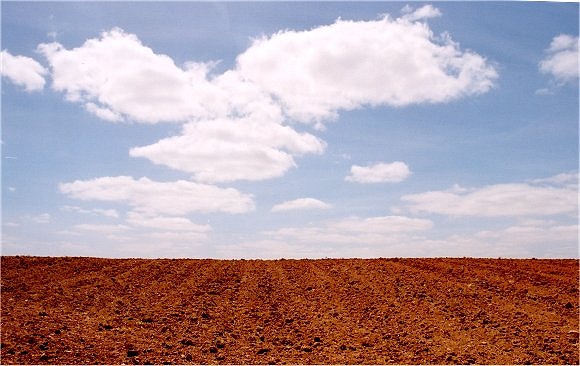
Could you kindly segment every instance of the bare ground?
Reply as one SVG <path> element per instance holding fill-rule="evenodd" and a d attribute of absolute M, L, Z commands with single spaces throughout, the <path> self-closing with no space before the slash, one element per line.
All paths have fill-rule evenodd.
<path fill-rule="evenodd" d="M 467 364 L 579 364 L 579 260 L 437 259 L 346 259 L 261 261 L 255 260 L 166 260 L 21 257 L 1 257 L 1 364 L 119 364 L 123 363 L 184 364 L 264 364 L 271 363 L 328 364 Z"/>

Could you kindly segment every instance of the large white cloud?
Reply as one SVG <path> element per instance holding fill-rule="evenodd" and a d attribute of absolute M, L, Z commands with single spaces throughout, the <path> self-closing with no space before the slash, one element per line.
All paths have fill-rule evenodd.
<path fill-rule="evenodd" d="M 186 122 L 194 120 L 243 115 L 279 109 L 270 96 L 257 86 L 244 80 L 234 71 L 227 71 L 219 75 L 210 75 L 214 62 L 188 62 L 181 66 L 176 65 L 172 58 L 166 55 L 156 53 L 140 41 L 136 35 L 127 33 L 118 27 L 100 34 L 100 38 L 89 39 L 80 47 L 68 49 L 56 42 L 38 45 L 38 49 L 47 59 L 51 68 L 53 83 L 51 88 L 65 93 L 66 98 L 71 101 L 84 103 L 86 109 L 100 118 L 110 121 L 128 120 L 145 123 L 172 122 Z"/>
<path fill-rule="evenodd" d="M 22 86 L 29 92 L 43 90 L 45 83 L 45 79 L 44 77 L 47 73 L 46 69 L 38 62 L 31 58 L 23 56 L 14 56 L 4 49 L 0 53 L 0 69 L 1 75 L 7 77 L 12 82 L 17 85 Z"/>
<path fill-rule="evenodd" d="M 353 165 L 351 168 L 351 174 L 344 179 L 347 181 L 362 183 L 372 183 L 395 182 L 400 182 L 406 179 L 411 173 L 409 167 L 403 162 L 398 161 L 391 163 L 379 163 L 368 166 L 363 166 Z"/>
<path fill-rule="evenodd" d="M 282 176 L 289 169 L 297 165 L 292 155 L 301 155 L 311 153 L 323 153 L 326 144 L 311 134 L 300 133 L 289 127 L 268 120 L 256 115 L 248 117 L 233 119 L 220 119 L 192 123 L 185 125 L 181 135 L 163 139 L 151 145 L 130 149 L 130 155 L 134 157 L 145 157 L 157 164 L 162 164 L 178 170 L 192 173 L 197 180 L 208 182 L 225 182 L 237 180 L 260 180 Z"/>
<path fill-rule="evenodd" d="M 406 208 L 412 212 L 418 212 L 433 213 L 454 216 L 507 217 L 547 216 L 562 214 L 572 214 L 578 212 L 578 201 L 577 174 L 556 175 L 553 179 L 536 180 L 525 183 L 514 183 L 490 185 L 485 187 L 466 189 L 457 186 L 449 190 L 439 191 L 432 191 L 423 193 L 406 195 L 401 198 L 406 204 Z"/>
<path fill-rule="evenodd" d="M 562 34 L 553 38 L 553 39 L 549 47 L 546 51 L 547 55 L 540 63 L 540 70 L 544 73 L 551 74 L 559 83 L 566 83 L 578 79 L 579 72 L 578 55 L 578 48 L 579 38 L 566 34 Z"/>
<path fill-rule="evenodd" d="M 127 176 L 119 176 L 115 177 L 104 177 L 83 181 L 79 180 L 69 183 L 60 183 L 60 191 L 65 194 L 75 199 L 109 201 L 129 204 L 136 211 L 142 214 L 153 215 L 183 215 L 194 212 L 206 212 L 242 213 L 254 210 L 255 206 L 251 195 L 244 194 L 233 188 L 225 188 L 185 181 L 165 182 L 156 182 L 144 177 L 137 180 Z"/>
<path fill-rule="evenodd" d="M 239 180 L 262 180 L 281 176 L 296 165 L 296 156 L 324 152 L 326 143 L 311 134 L 299 132 L 287 123 L 289 119 L 314 120 L 320 124 L 340 110 L 380 104 L 399 105 L 428 102 L 442 102 L 463 96 L 488 91 L 497 75 L 493 67 L 482 57 L 472 52 L 463 51 L 448 38 L 437 39 L 421 20 L 440 15 L 439 11 L 430 5 L 414 11 L 408 7 L 403 17 L 394 20 L 388 17 L 373 21 L 342 21 L 305 31 L 283 31 L 256 41 L 249 49 L 238 57 L 234 68 L 221 74 L 212 73 L 213 62 L 189 62 L 177 66 L 171 57 L 157 53 L 134 36 L 118 28 L 103 32 L 100 37 L 88 40 L 80 47 L 69 49 L 56 42 L 38 45 L 38 49 L 49 62 L 54 90 L 63 92 L 68 100 L 82 103 L 87 111 L 105 120 L 115 122 L 126 120 L 145 123 L 174 122 L 185 123 L 181 133 L 148 145 L 130 149 L 131 156 L 147 158 L 155 163 L 192 174 L 194 179 L 204 182 L 227 182 Z"/>
<path fill-rule="evenodd" d="M 152 49 L 142 44 L 136 36 L 116 28 L 102 33 L 99 39 L 89 39 L 80 47 L 69 50 L 57 42 L 39 45 L 38 49 L 48 60 L 52 73 L 53 89 L 64 92 L 68 100 L 85 103 L 87 110 L 106 120 L 119 120 L 125 117 L 137 122 L 152 123 L 167 121 L 182 121 L 198 116 L 208 117 L 214 114 L 213 110 L 222 99 L 214 86 L 206 78 L 211 67 L 210 63 L 189 63 L 179 68 L 169 56 L 154 53 Z"/>
<path fill-rule="evenodd" d="M 176 65 L 170 57 L 156 53 L 141 43 L 137 37 L 116 28 L 102 34 L 100 38 L 87 40 L 81 47 L 68 50 L 58 43 L 43 44 L 38 47 L 51 64 L 54 90 L 64 91 L 68 100 L 84 103 L 86 110 L 102 119 L 115 122 L 127 119 L 147 123 L 170 121 L 186 123 L 180 135 L 167 138 L 150 145 L 131 149 L 130 154 L 135 157 L 145 157 L 153 162 L 193 174 L 197 180 L 209 182 L 221 182 L 237 180 L 259 180 L 282 176 L 287 170 L 296 165 L 294 156 L 310 153 L 323 153 L 325 146 L 324 142 L 310 134 L 300 133 L 285 125 L 281 108 L 269 95 L 253 83 L 243 80 L 237 71 L 227 71 L 210 79 L 211 63 L 187 63 L 183 68 Z"/>
<path fill-rule="evenodd" d="M 319 121 L 334 117 L 338 111 L 354 109 L 369 105 L 387 105 L 402 106 L 411 104 L 444 102 L 464 96 L 486 92 L 493 86 L 498 73 L 483 56 L 463 50 L 446 35 L 436 37 L 422 20 L 440 15 L 439 10 L 429 5 L 413 11 L 407 7 L 403 16 L 397 20 L 386 16 L 379 20 L 365 21 L 338 20 L 333 24 L 302 31 L 287 30 L 258 39 L 244 52 L 238 56 L 235 68 L 218 75 L 211 73 L 214 62 L 189 62 L 179 67 L 169 56 L 155 53 L 135 36 L 117 28 L 102 33 L 99 38 L 89 39 L 80 47 L 68 49 L 56 42 L 39 45 L 38 49 L 48 60 L 52 73 L 53 89 L 64 92 L 68 100 L 84 103 L 87 110 L 106 120 L 117 121 L 128 119 L 139 122 L 186 121 L 250 115 L 257 111 L 283 107 L 285 116 L 304 121 Z"/>
<path fill-rule="evenodd" d="M 287 30 L 257 39 L 245 52 L 238 56 L 236 69 L 246 80 L 250 80 L 278 98 L 284 106 L 287 114 L 301 121 L 318 121 L 334 117 L 339 110 L 350 110 L 366 106 L 382 105 L 403 106 L 412 104 L 445 102 L 465 96 L 487 92 L 492 87 L 498 75 L 494 67 L 483 57 L 471 51 L 462 50 L 448 35 L 434 36 L 428 25 L 419 20 L 439 15 L 434 7 L 424 7 L 397 19 L 386 16 L 379 20 L 367 21 L 349 21 L 339 19 L 333 24 L 302 31 Z"/>

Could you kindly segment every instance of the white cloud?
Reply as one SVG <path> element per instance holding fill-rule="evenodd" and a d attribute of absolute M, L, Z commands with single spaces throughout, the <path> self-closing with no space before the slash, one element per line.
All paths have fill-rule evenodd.
<path fill-rule="evenodd" d="M 188 230 L 184 231 L 158 231 L 148 234 L 147 237 L 151 239 L 165 243 L 167 245 L 186 245 L 190 246 L 200 242 L 206 241 L 209 237 L 209 232 L 205 231 Z"/>
<path fill-rule="evenodd" d="M 440 11 L 436 8 L 431 5 L 427 5 L 415 10 L 407 4 L 402 10 L 405 15 L 401 18 L 410 22 L 411 22 L 423 19 L 433 18 L 438 17 L 442 15 Z"/>
<path fill-rule="evenodd" d="M 547 55 L 539 64 L 541 72 L 552 75 L 558 82 L 563 84 L 578 79 L 579 66 L 578 61 L 578 48 L 579 38 L 564 33 L 553 38 L 549 48 L 546 50 Z"/>
<path fill-rule="evenodd" d="M 439 15 L 438 9 L 425 7 L 398 19 L 392 19 L 388 16 L 378 20 L 368 21 L 356 21 L 338 20 L 333 24 L 314 28 L 306 31 L 281 31 L 268 37 L 257 38 L 246 51 L 238 56 L 236 69 L 244 79 L 255 83 L 280 100 L 286 113 L 292 118 L 303 121 L 319 121 L 335 117 L 339 110 L 351 110 L 366 106 L 386 105 L 403 106 L 412 104 L 445 102 L 465 96 L 487 92 L 494 84 L 497 74 L 493 66 L 483 57 L 471 51 L 464 51 L 447 36 L 436 38 L 427 25 L 413 20 Z"/>
<path fill-rule="evenodd" d="M 118 224 L 78 224 L 73 227 L 74 230 L 78 230 L 85 231 L 95 232 L 103 234 L 113 234 L 128 231 L 132 229 L 126 225 Z"/>
<path fill-rule="evenodd" d="M 47 59 L 51 68 L 53 80 L 52 89 L 63 92 L 69 101 L 84 103 L 86 110 L 105 120 L 115 122 L 127 119 L 144 123 L 175 122 L 188 122 L 194 120 L 209 120 L 217 118 L 241 116 L 258 113 L 279 113 L 280 108 L 267 93 L 254 84 L 242 79 L 236 71 L 227 71 L 219 75 L 209 75 L 216 62 L 187 62 L 182 66 L 177 66 L 169 56 L 155 53 L 152 49 L 142 44 L 136 35 L 127 33 L 118 27 L 100 34 L 100 38 L 89 39 L 81 46 L 70 50 L 55 42 L 38 45 L 38 49 Z"/>
<path fill-rule="evenodd" d="M 475 238 L 491 242 L 501 242 L 511 246 L 526 246 L 539 243 L 547 245 L 552 245 L 556 242 L 561 242 L 565 241 L 577 243 L 578 237 L 578 225 L 555 225 L 546 227 L 530 226 L 512 226 L 502 230 L 496 231 L 481 231 L 475 234 Z"/>
<path fill-rule="evenodd" d="M 332 207 L 332 206 L 322 201 L 312 198 L 302 198 L 294 200 L 288 201 L 276 205 L 272 207 L 271 212 L 278 212 L 294 210 L 301 210 L 324 209 L 328 209 Z"/>
<path fill-rule="evenodd" d="M 130 149 L 130 155 L 134 157 L 145 157 L 157 164 L 161 164 L 193 174 L 196 180 L 207 182 L 225 182 L 237 180 L 262 180 L 281 176 L 289 169 L 296 166 L 293 156 L 314 153 L 322 153 L 326 146 L 324 142 L 309 133 L 299 133 L 289 127 L 270 121 L 271 116 L 252 116 L 235 119 L 222 119 L 186 124 L 181 135 L 167 138 L 151 145 Z"/>
<path fill-rule="evenodd" d="M 423 193 L 406 195 L 401 198 L 406 204 L 406 208 L 412 212 L 422 212 L 456 216 L 505 217 L 548 216 L 553 215 L 578 213 L 578 194 L 577 185 L 561 184 L 562 175 L 542 180 L 542 185 L 531 183 L 516 183 L 491 185 L 479 188 L 461 189 L 454 188 L 446 191 L 432 191 Z"/>
<path fill-rule="evenodd" d="M 411 218 L 403 216 L 386 216 L 382 217 L 372 217 L 366 218 L 352 217 L 340 220 L 329 221 L 319 226 L 282 228 L 274 231 L 268 231 L 263 233 L 274 240 L 302 243 L 306 243 L 312 245 L 322 244 L 345 245 L 378 245 L 394 243 L 407 237 L 410 232 L 427 230 L 432 228 L 433 224 L 430 220 L 424 219 Z"/>
<path fill-rule="evenodd" d="M 242 213 L 254 210 L 255 206 L 251 195 L 244 194 L 232 188 L 224 188 L 180 180 L 173 182 L 156 182 L 144 177 L 137 180 L 127 176 L 119 176 L 117 177 L 103 177 L 85 181 L 78 180 L 73 182 L 60 184 L 60 191 L 75 199 L 88 200 L 97 200 L 127 203 L 140 213 L 152 215 L 162 214 L 171 215 L 182 215 L 193 212 L 209 212 Z"/>
<path fill-rule="evenodd" d="M 108 225 L 89 225 L 93 226 L 92 230 L 80 230 L 75 238 L 75 244 L 81 243 L 88 247 L 93 247 L 92 251 L 98 250 L 101 256 L 114 257 L 124 257 L 177 258 L 198 257 L 203 255 L 203 245 L 209 239 L 209 231 L 199 226 L 197 230 L 185 230 L 165 231 L 158 222 L 153 225 L 157 227 L 146 226 Z"/>
<path fill-rule="evenodd" d="M 86 110 L 100 118 L 112 122 L 116 122 L 124 120 L 121 115 L 107 108 L 101 107 L 91 102 L 85 104 Z"/>
<path fill-rule="evenodd" d="M 552 177 L 536 179 L 530 180 L 531 183 L 537 184 L 560 185 L 572 187 L 572 188 L 578 185 L 579 177 L 578 172 L 570 172 L 566 173 L 562 173 Z"/>
<path fill-rule="evenodd" d="M 403 162 L 397 161 L 392 163 L 379 163 L 368 166 L 363 166 L 353 165 L 351 168 L 351 175 L 344 177 L 346 181 L 362 183 L 372 183 L 395 182 L 400 182 L 406 179 L 411 173 L 410 168 Z"/>
<path fill-rule="evenodd" d="M 121 224 L 86 223 L 74 225 L 66 230 L 61 230 L 54 233 L 63 236 L 75 236 L 75 244 L 88 248 L 102 256 L 161 257 L 185 257 L 193 255 L 192 249 L 197 248 L 209 239 L 212 228 L 208 225 L 195 223 L 185 217 L 163 216 L 133 211 L 128 213 L 125 222 Z"/>
<path fill-rule="evenodd" d="M 14 56 L 4 49 L 0 54 L 1 75 L 6 77 L 15 84 L 24 87 L 27 92 L 38 91 L 42 90 L 44 88 L 45 82 L 44 76 L 47 72 L 43 66 L 32 58 L 21 56 Z"/>
<path fill-rule="evenodd" d="M 212 114 L 211 106 L 220 103 L 220 98 L 213 98 L 216 91 L 207 78 L 212 63 L 188 63 L 182 68 L 177 66 L 169 56 L 155 53 L 135 36 L 117 28 L 101 33 L 101 38 L 88 40 L 80 47 L 69 50 L 56 42 L 38 45 L 38 49 L 48 60 L 52 73 L 54 90 L 64 92 L 68 100 L 85 103 L 87 110 L 107 120 L 117 121 L 123 117 L 139 122 L 148 123 L 183 121 L 196 116 L 208 116 Z"/>
<path fill-rule="evenodd" d="M 458 234 L 452 235 L 442 240 L 431 242 L 433 249 L 442 256 L 446 253 L 452 253 L 456 256 L 494 257 L 512 257 L 527 258 L 531 257 L 550 258 L 572 258 L 578 256 L 578 225 L 546 224 L 536 223 L 532 225 L 519 225 L 493 230 L 484 230 L 469 234 Z"/>
<path fill-rule="evenodd" d="M 79 213 L 84 214 L 94 214 L 101 215 L 106 217 L 117 218 L 119 217 L 119 213 L 116 210 L 112 209 L 84 209 L 76 206 L 72 206 L 66 205 L 62 207 L 61 208 L 62 211 Z"/>
<path fill-rule="evenodd" d="M 426 230 L 432 228 L 433 224 L 430 220 L 425 219 L 411 218 L 403 216 L 384 216 L 380 217 L 376 217 L 362 218 L 354 217 L 336 221 L 329 223 L 328 227 L 332 230 L 353 232 L 372 233 L 383 233 L 385 234 L 397 232 L 404 232 L 422 230 Z"/>
<path fill-rule="evenodd" d="M 35 223 L 42 224 L 46 224 L 50 223 L 51 219 L 51 218 L 50 214 L 46 213 L 45 213 L 34 216 L 31 216 L 25 217 L 29 220 Z"/>
<path fill-rule="evenodd" d="M 47 59 L 51 70 L 54 90 L 63 92 L 69 101 L 83 103 L 86 110 L 102 119 L 113 122 L 128 120 L 145 123 L 172 122 L 186 123 L 181 133 L 145 146 L 133 147 L 130 156 L 146 158 L 155 163 L 192 174 L 195 180 L 208 183 L 242 180 L 261 180 L 279 177 L 295 166 L 297 156 L 323 153 L 326 147 L 325 142 L 308 133 L 301 133 L 286 124 L 288 117 L 303 120 L 314 120 L 320 128 L 324 119 L 334 116 L 339 110 L 359 108 L 366 105 L 403 105 L 428 102 L 442 102 L 463 96 L 488 91 L 497 75 L 484 58 L 474 53 L 461 51 L 450 39 L 436 40 L 427 25 L 417 21 L 440 15 L 439 11 L 430 5 L 414 11 L 408 10 L 404 18 L 392 20 L 388 16 L 376 21 L 342 21 L 303 32 L 285 31 L 257 41 L 237 59 L 235 68 L 220 74 L 212 74 L 213 62 L 188 62 L 179 67 L 169 56 L 155 53 L 134 35 L 115 28 L 87 41 L 79 47 L 68 49 L 56 42 L 38 45 L 38 49 Z"/>
<path fill-rule="evenodd" d="M 104 216 L 114 218 L 118 218 L 119 216 L 118 212 L 116 210 L 112 209 L 93 209 L 89 212 L 92 213 L 99 214 Z"/>
<path fill-rule="evenodd" d="M 80 245 L 77 243 L 65 241 L 61 241 L 58 246 L 59 255 L 64 256 L 93 256 L 95 255 L 90 246 L 84 245 Z"/>
<path fill-rule="evenodd" d="M 264 259 L 285 258 L 315 258 L 334 257 L 351 258 L 355 257 L 406 256 L 410 255 L 423 256 L 423 243 L 426 239 L 415 234 L 432 228 L 433 224 L 430 220 L 412 218 L 400 216 L 368 217 L 367 218 L 351 217 L 338 220 L 332 220 L 315 225 L 304 227 L 288 227 L 261 233 L 264 237 L 251 240 L 239 240 L 234 243 L 216 245 L 216 254 L 222 258 L 260 258 Z"/>
<path fill-rule="evenodd" d="M 197 234 L 188 232 L 174 233 L 156 233 L 143 236 L 130 237 L 126 238 L 121 236 L 115 239 L 119 244 L 113 250 L 113 254 L 107 252 L 107 256 L 127 257 L 152 258 L 198 258 L 204 256 L 203 245 L 205 239 Z"/>
<path fill-rule="evenodd" d="M 264 239 L 265 240 L 256 240 L 245 242 L 240 242 L 233 244 L 216 246 L 216 252 L 219 257 L 223 259 L 237 259 L 241 258 L 250 259 L 268 259 L 291 258 L 312 258 L 333 257 L 337 256 L 336 250 L 325 248 L 324 249 L 303 244 L 291 243 L 285 241 Z"/>
<path fill-rule="evenodd" d="M 408 226 L 409 232 L 390 232 L 381 225 L 381 221 L 398 221 L 387 217 L 363 219 L 357 218 L 346 219 L 341 223 L 347 226 L 341 229 L 340 221 L 319 226 L 299 228 L 286 228 L 264 233 L 268 238 L 237 243 L 217 247 L 218 254 L 225 258 L 308 258 L 339 257 L 346 258 L 359 257 L 364 258 L 401 256 L 406 257 L 509 257 L 572 258 L 577 256 L 578 246 L 578 226 L 548 222 L 522 223 L 518 225 L 497 229 L 450 235 L 441 239 L 436 239 L 433 235 L 427 236 L 416 235 L 414 231 L 431 228 L 431 224 L 427 222 Z M 404 223 L 404 218 L 399 220 Z"/>
<path fill-rule="evenodd" d="M 68 100 L 84 103 L 87 110 L 105 120 L 116 121 L 127 119 L 143 123 L 180 122 L 252 115 L 259 110 L 283 108 L 285 115 L 298 120 L 319 122 L 334 117 L 339 110 L 349 110 L 368 105 L 389 105 L 400 106 L 418 103 L 444 102 L 464 96 L 486 92 L 493 86 L 498 73 L 482 56 L 470 51 L 463 51 L 447 36 L 435 37 L 427 25 L 419 20 L 440 16 L 440 10 L 428 5 L 413 11 L 408 7 L 405 16 L 392 20 L 388 15 L 378 21 L 337 21 L 333 24 L 304 31 L 283 31 L 257 40 L 243 53 L 238 56 L 235 68 L 218 75 L 211 74 L 216 62 L 187 62 L 179 67 L 169 56 L 155 53 L 135 36 L 117 27 L 102 33 L 99 38 L 88 39 L 81 47 L 68 49 L 56 42 L 40 44 L 37 50 L 47 58 L 52 74 L 52 89 L 64 92 Z"/>
<path fill-rule="evenodd" d="M 138 212 L 129 212 L 127 215 L 127 223 L 133 226 L 157 229 L 173 232 L 187 232 L 207 233 L 211 231 L 211 227 L 208 225 L 202 225 L 194 223 L 190 220 L 184 217 L 170 217 L 146 215 Z"/>
<path fill-rule="evenodd" d="M 312 153 L 322 153 L 325 148 L 324 142 L 310 134 L 299 133 L 290 127 L 282 125 L 284 119 L 281 109 L 270 96 L 254 84 L 245 80 L 234 70 L 210 78 L 211 63 L 187 63 L 183 68 L 176 65 L 170 57 L 156 53 L 142 44 L 136 36 L 116 28 L 101 34 L 100 39 L 89 39 L 80 47 L 68 50 L 58 43 L 42 44 L 39 49 L 49 61 L 53 74 L 53 89 L 65 92 L 67 99 L 84 103 L 86 110 L 105 120 L 114 122 L 130 119 L 138 122 L 153 123 L 168 121 L 187 122 L 180 135 L 167 138 L 150 145 L 133 148 L 130 153 L 133 157 L 145 157 L 153 162 L 193 174 L 196 180 L 207 182 L 222 182 L 238 180 L 259 180 L 282 176 L 287 170 L 296 165 L 294 156 Z"/>

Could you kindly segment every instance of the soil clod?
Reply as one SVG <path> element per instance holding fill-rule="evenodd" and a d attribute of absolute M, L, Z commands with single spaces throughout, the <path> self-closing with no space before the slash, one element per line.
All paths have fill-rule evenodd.
<path fill-rule="evenodd" d="M 127 353 L 127 357 L 135 357 L 139 355 L 139 352 L 136 350 L 128 350 Z"/>

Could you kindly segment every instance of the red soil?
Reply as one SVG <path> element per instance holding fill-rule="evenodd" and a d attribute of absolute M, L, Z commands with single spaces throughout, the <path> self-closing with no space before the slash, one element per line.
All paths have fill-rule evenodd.
<path fill-rule="evenodd" d="M 156 260 L 69 258 L 1 257 L 1 364 L 190 363 L 263 364 L 267 363 L 400 364 L 492 363 L 497 364 L 579 364 L 579 303 L 579 260 L 432 259 L 300 260 L 257 261 L 251 260 Z"/>

